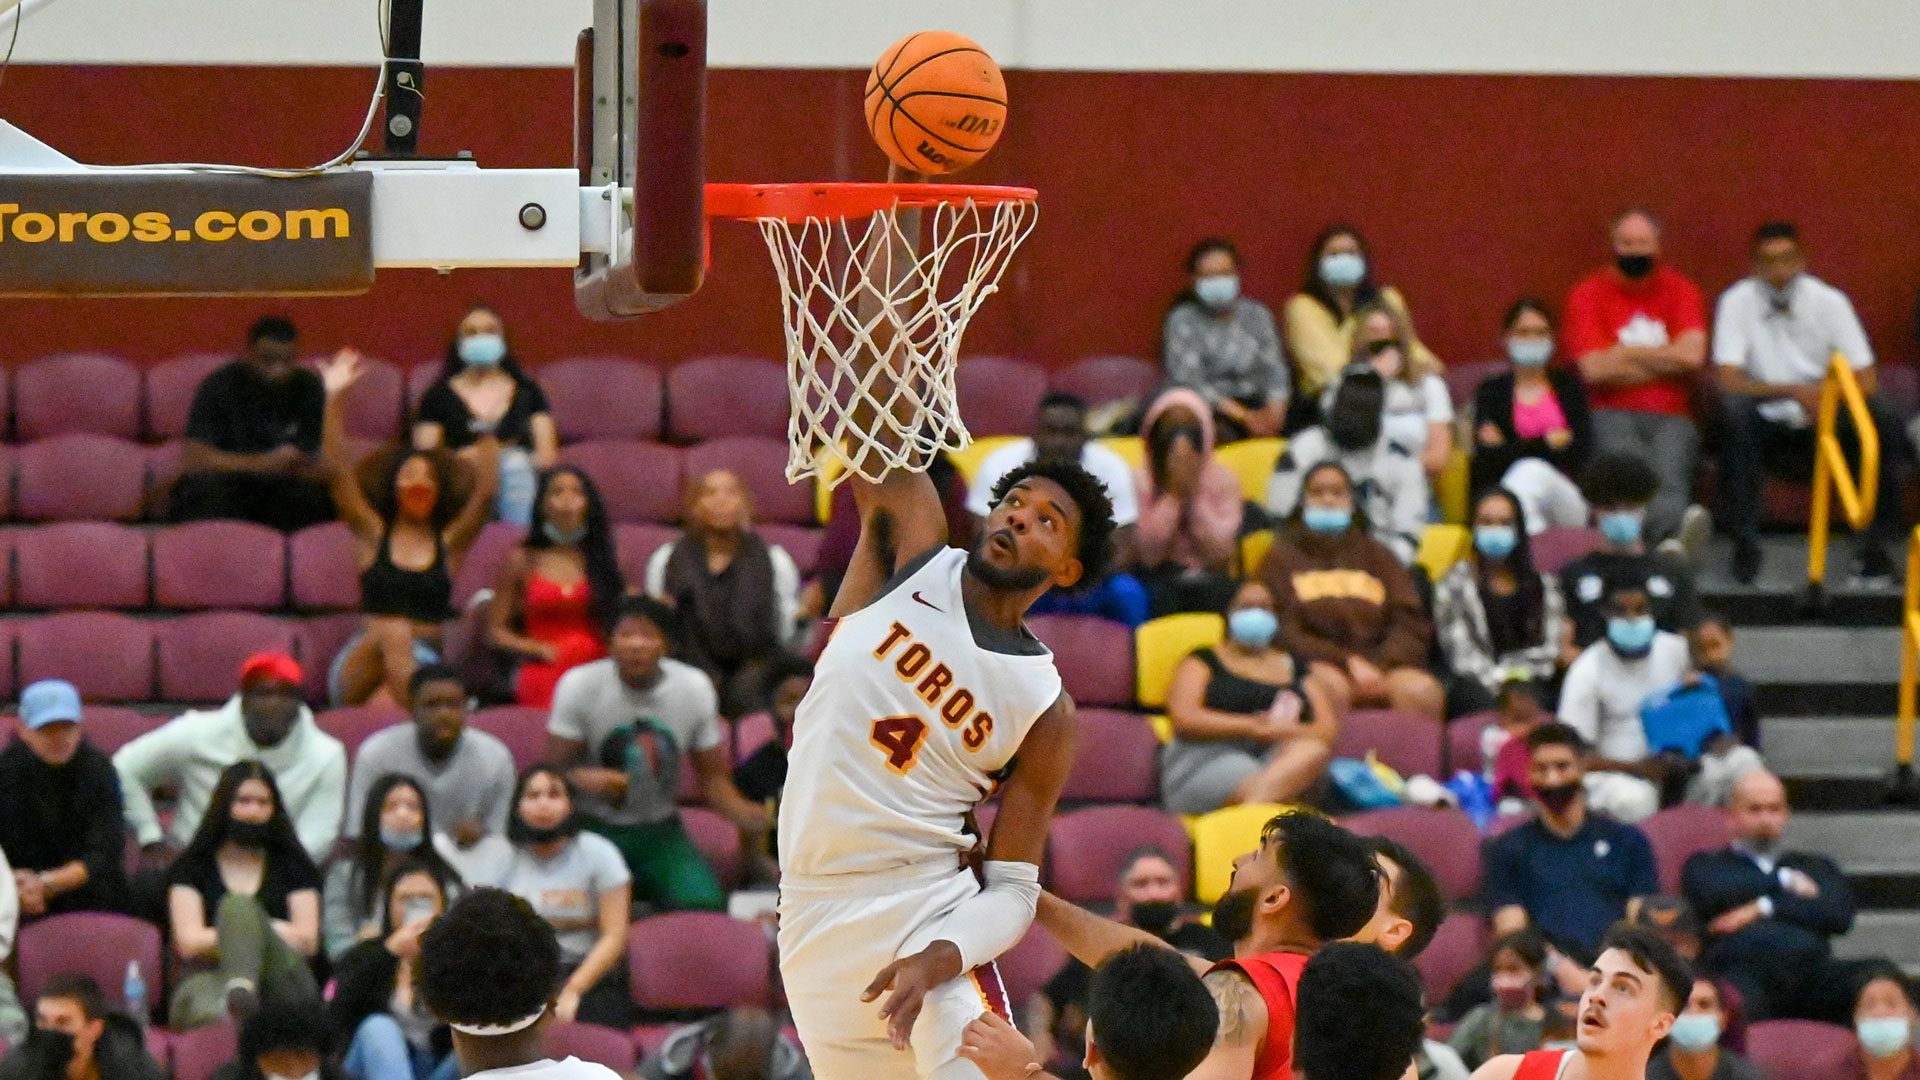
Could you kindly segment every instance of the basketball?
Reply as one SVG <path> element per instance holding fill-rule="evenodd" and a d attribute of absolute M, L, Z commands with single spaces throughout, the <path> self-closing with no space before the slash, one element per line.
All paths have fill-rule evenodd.
<path fill-rule="evenodd" d="M 906 170 L 933 174 L 953 173 L 974 164 L 991 149 L 1005 128 L 1006 88 L 999 66 L 974 41 L 952 32 L 932 31 L 912 34 L 890 47 L 874 65 L 866 85 L 864 105 L 868 130 L 887 157 Z"/>

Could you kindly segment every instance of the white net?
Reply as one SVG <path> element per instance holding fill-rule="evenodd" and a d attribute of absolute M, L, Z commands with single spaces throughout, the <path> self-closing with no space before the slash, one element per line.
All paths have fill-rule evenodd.
<path fill-rule="evenodd" d="M 960 417 L 955 375 L 962 336 L 973 314 L 995 290 L 1012 254 L 1033 228 L 1037 212 L 1031 199 L 978 204 L 970 200 L 879 212 L 863 217 L 811 217 L 803 220 L 757 219 L 781 282 L 790 389 L 788 481 L 812 477 L 831 488 L 852 473 L 876 482 L 892 469 L 925 470 L 940 450 L 959 451 L 972 441 Z"/>

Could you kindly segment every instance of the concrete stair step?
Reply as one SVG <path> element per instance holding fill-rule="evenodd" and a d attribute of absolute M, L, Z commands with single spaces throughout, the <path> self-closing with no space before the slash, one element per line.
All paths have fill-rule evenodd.
<path fill-rule="evenodd" d="M 1845 959 L 1863 959 L 1886 957 L 1897 963 L 1910 974 L 1920 974 L 1920 910 L 1880 910 L 1859 912 L 1851 932 L 1833 941 L 1835 956 Z"/>
<path fill-rule="evenodd" d="M 1771 770 L 1784 778 L 1883 779 L 1893 762 L 1895 726 L 1891 718 L 1865 716 L 1768 717 L 1762 720 L 1762 745 Z"/>
<path fill-rule="evenodd" d="M 1897 626 L 1843 627 L 1810 625 L 1806 626 L 1745 626 L 1738 628 L 1735 656 L 1736 667 L 1757 685 L 1773 687 L 1840 686 L 1891 686 L 1898 683 L 1902 636 Z"/>
<path fill-rule="evenodd" d="M 1725 537 L 1714 538 L 1695 581 L 1703 597 L 1741 624 L 1793 624 L 1809 621 L 1799 605 L 1806 588 L 1807 541 L 1803 534 L 1762 537 L 1762 569 L 1756 581 L 1748 586 L 1734 582 L 1729 573 L 1732 545 Z M 1853 540 L 1839 531 L 1830 547 L 1825 587 L 1826 607 L 1818 621 L 1856 625 L 1887 625 L 1896 621 L 1901 599 L 1899 586 L 1869 585 L 1857 580 Z M 1897 564 L 1904 565 L 1904 551 L 1891 552 Z"/>
<path fill-rule="evenodd" d="M 1849 875 L 1920 875 L 1920 816 L 1910 811 L 1850 812 L 1801 812 L 1792 815 L 1785 838 L 1787 848 L 1821 853 L 1835 860 Z M 1913 897 L 1913 906 L 1920 909 L 1920 896 Z"/>

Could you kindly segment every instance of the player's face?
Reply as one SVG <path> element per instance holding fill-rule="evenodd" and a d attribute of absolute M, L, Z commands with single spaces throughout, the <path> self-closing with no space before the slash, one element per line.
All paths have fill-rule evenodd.
<path fill-rule="evenodd" d="M 1375 944 L 1389 952 L 1395 952 L 1412 936 L 1413 924 L 1392 910 L 1392 904 L 1402 873 L 1400 865 L 1384 855 L 1375 858 L 1383 873 L 1383 887 L 1379 890 L 1375 911 L 1367 924 L 1351 940 L 1362 943 Z"/>
<path fill-rule="evenodd" d="M 994 588 L 1020 592 L 1045 584 L 1069 586 L 1078 581 L 1083 569 L 1077 558 L 1080 519 L 1077 506 L 1060 484 L 1034 476 L 1012 487 L 988 516 L 969 559 L 969 570 Z"/>
<path fill-rule="evenodd" d="M 1575 1037 L 1580 1050 L 1587 1054 L 1644 1052 L 1668 1034 L 1676 1014 L 1667 1006 L 1659 975 L 1645 971 L 1624 951 L 1613 949 L 1603 952 L 1590 970 L 1588 987 L 1581 997 Z"/>
<path fill-rule="evenodd" d="M 1259 847 L 1235 859 L 1233 872 L 1226 891 L 1215 904 L 1213 923 L 1216 930 L 1234 943 L 1247 937 L 1260 913 L 1278 910 L 1290 896 L 1278 860 L 1279 840 L 1270 837 L 1263 840 Z"/>

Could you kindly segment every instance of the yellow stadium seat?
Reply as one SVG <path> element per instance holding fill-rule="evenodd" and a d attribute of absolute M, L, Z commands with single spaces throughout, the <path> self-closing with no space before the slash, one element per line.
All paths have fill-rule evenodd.
<path fill-rule="evenodd" d="M 1112 436 L 1096 439 L 1096 443 L 1116 453 L 1131 467 L 1137 469 L 1142 467 L 1146 455 L 1143 440 L 1135 436 Z"/>
<path fill-rule="evenodd" d="M 1196 612 L 1172 615 L 1149 621 L 1136 629 L 1136 697 L 1140 704 L 1152 708 L 1163 706 L 1174 669 L 1180 660 L 1198 647 L 1219 643 L 1225 634 L 1225 620 L 1220 614 Z"/>
<path fill-rule="evenodd" d="M 1193 877 L 1196 898 L 1203 903 L 1212 904 L 1225 892 L 1233 871 L 1233 859 L 1258 847 L 1265 826 L 1275 815 L 1293 807 L 1279 804 L 1254 803 L 1231 806 L 1203 815 L 1182 819 L 1193 842 Z"/>
<path fill-rule="evenodd" d="M 981 464 L 988 455 L 1005 446 L 1018 440 L 1021 436 L 990 436 L 974 440 L 965 450 L 949 453 L 949 458 L 967 484 L 971 485 Z"/>
<path fill-rule="evenodd" d="M 1439 582 L 1457 561 L 1465 557 L 1471 545 L 1473 535 L 1465 526 L 1446 524 L 1429 525 L 1422 534 L 1415 562 L 1425 569 L 1432 581 Z"/>
<path fill-rule="evenodd" d="M 1278 459 L 1285 448 L 1287 440 L 1280 438 L 1253 438 L 1220 446 L 1215 451 L 1215 458 L 1234 472 L 1240 481 L 1244 498 L 1264 506 L 1269 481 L 1274 471 Z"/>
<path fill-rule="evenodd" d="M 1240 540 L 1240 557 L 1243 577 L 1255 576 L 1273 542 L 1273 532 L 1269 529 L 1262 529 L 1248 534 Z"/>
<path fill-rule="evenodd" d="M 1433 496 L 1445 522 L 1464 525 L 1468 522 L 1470 469 L 1468 454 L 1463 448 L 1456 447 L 1452 452 L 1447 465 L 1435 479 L 1433 485 Z"/>
<path fill-rule="evenodd" d="M 1150 726 L 1159 742 L 1163 745 L 1170 743 L 1173 736 L 1170 718 L 1164 715 L 1152 715 L 1147 717 Z"/>

